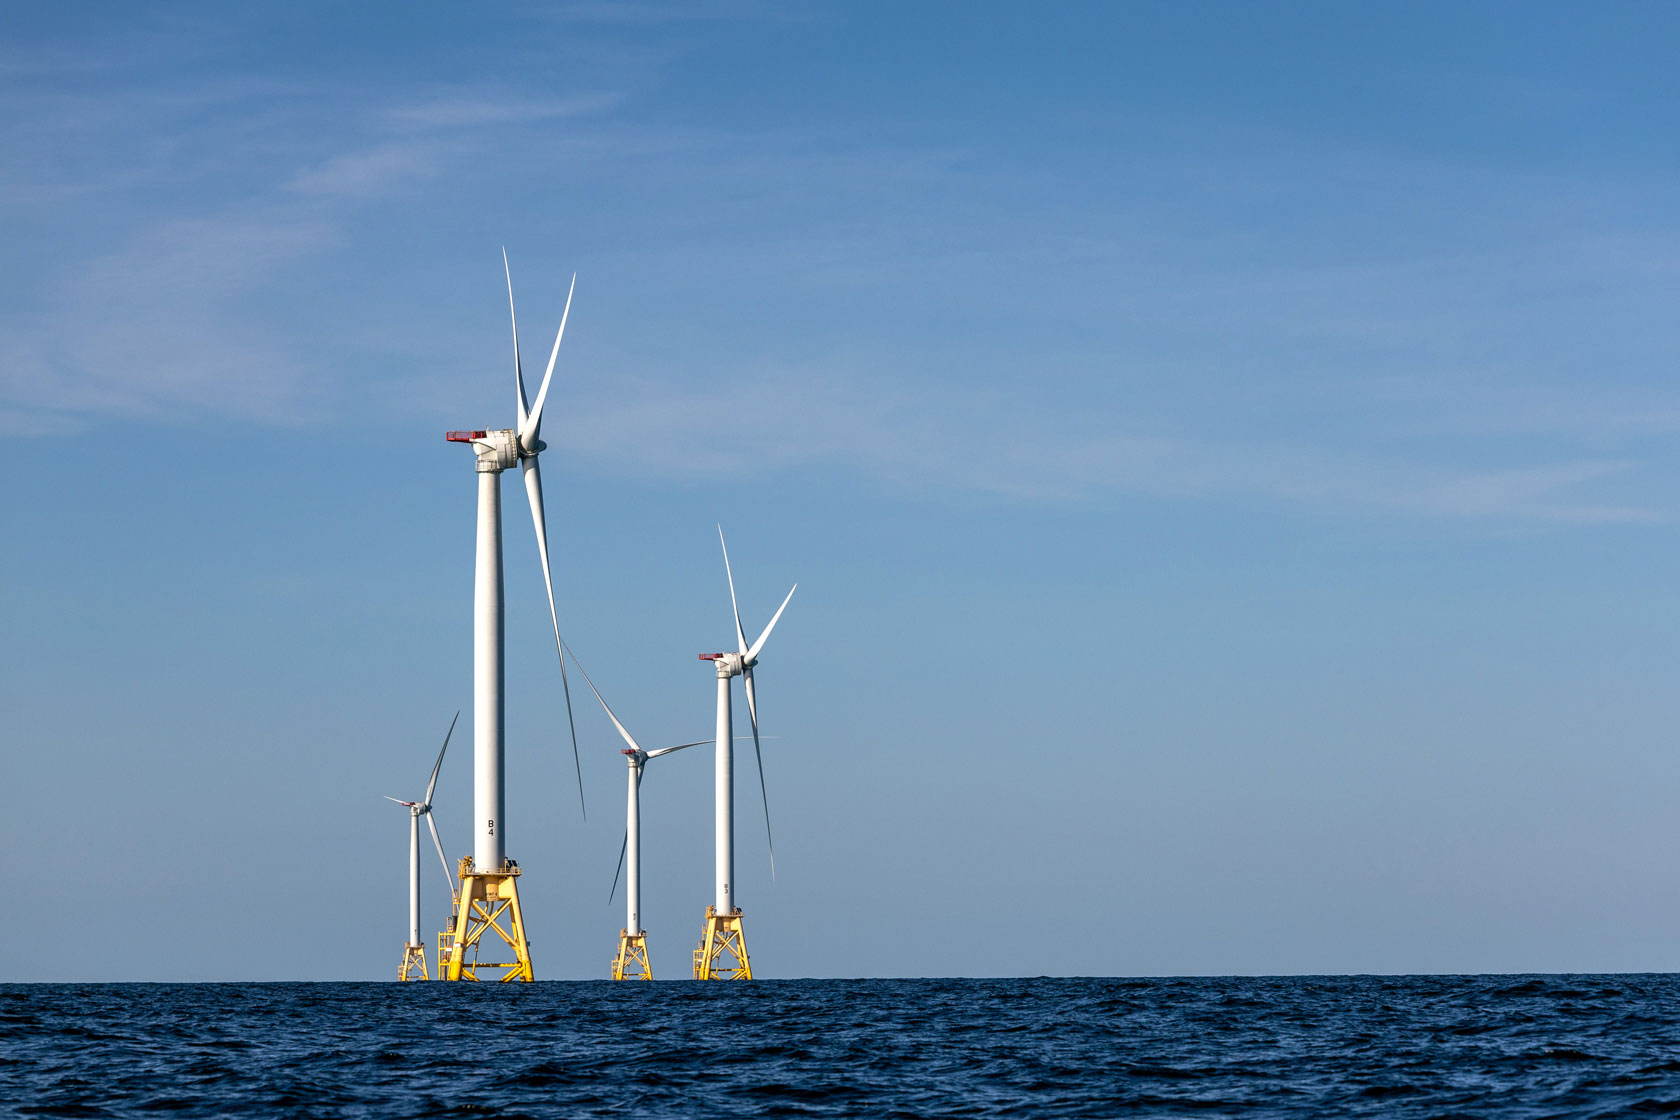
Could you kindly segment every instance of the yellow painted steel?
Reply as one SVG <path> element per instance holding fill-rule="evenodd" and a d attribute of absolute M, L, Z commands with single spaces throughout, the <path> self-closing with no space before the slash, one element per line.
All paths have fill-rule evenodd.
<path fill-rule="evenodd" d="M 705 924 L 700 944 L 693 954 L 693 975 L 695 980 L 751 980 L 753 976 L 744 938 L 742 923 L 743 912 L 739 909 L 720 916 L 710 904 L 706 911 Z"/>
<path fill-rule="evenodd" d="M 402 964 L 399 971 L 399 981 L 429 980 L 425 950 L 422 944 L 405 944 Z"/>
<path fill-rule="evenodd" d="M 520 868 L 509 860 L 496 872 L 483 873 L 472 870 L 472 857 L 463 857 L 459 863 L 460 889 L 450 929 L 439 936 L 439 978 L 452 981 L 467 980 L 530 981 L 534 978 L 517 890 Z M 488 933 L 493 931 L 514 955 L 514 961 L 492 961 L 479 958 Z"/>
<path fill-rule="evenodd" d="M 437 954 L 436 958 L 438 979 L 442 980 L 446 978 L 448 961 L 453 946 L 456 917 L 453 908 L 448 920 L 448 928 L 437 935 Z"/>
<path fill-rule="evenodd" d="M 647 953 L 645 931 L 635 935 L 629 935 L 625 929 L 621 929 L 617 953 L 612 963 L 611 979 L 616 980 L 653 980 Z"/>

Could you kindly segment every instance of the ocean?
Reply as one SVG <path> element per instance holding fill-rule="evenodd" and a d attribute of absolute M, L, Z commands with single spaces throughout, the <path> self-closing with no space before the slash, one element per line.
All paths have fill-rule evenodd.
<path fill-rule="evenodd" d="M 544 982 L 528 985 L 353 983 L 193 984 L 53 984 L 0 986 L 0 1107 L 20 1116 L 505 1117 L 667 1116 L 814 1117 L 1618 1117 L 1680 1113 L 1680 977 L 1668 975 L 1298 977 L 1294 978 L 799 980 L 734 983 Z"/>

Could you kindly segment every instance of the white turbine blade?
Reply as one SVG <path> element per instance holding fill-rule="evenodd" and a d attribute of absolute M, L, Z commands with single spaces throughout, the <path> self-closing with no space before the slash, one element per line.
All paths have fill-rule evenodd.
<path fill-rule="evenodd" d="M 517 331 L 517 325 L 511 281 L 511 274 L 508 263 L 505 245 L 502 249 L 510 304 L 510 318 L 512 322 L 516 369 L 516 397 L 517 427 L 522 429 L 525 423 L 527 412 L 526 396 L 523 382 Z"/>
<path fill-rule="evenodd" d="M 451 724 L 431 774 L 423 804 L 430 806 L 437 781 L 440 768 L 449 742 L 461 711 L 458 710 Z"/>
<path fill-rule="evenodd" d="M 706 739 L 655 750 L 646 753 L 649 759 L 658 757 L 697 745 L 703 745 L 713 743 L 716 739 Z"/>
<path fill-rule="evenodd" d="M 566 652 L 559 634 L 546 536 L 546 529 L 543 498 L 538 457 L 532 456 L 521 460 L 521 465 L 531 510 L 556 644 L 574 753 L 574 765 L 577 777 L 581 808 L 585 821 L 587 817 L 581 774 L 581 767 L 575 729 L 575 723 L 569 693 L 569 683 L 566 672 Z"/>
<path fill-rule="evenodd" d="M 576 274 L 574 273 L 560 327 L 551 354 L 546 372 L 535 401 L 529 412 L 521 421 L 518 431 L 521 448 L 527 454 L 533 453 L 540 434 L 542 415 L 553 372 L 569 314 L 569 310 L 575 288 Z"/>
<path fill-rule="evenodd" d="M 758 740 L 755 688 L 752 668 L 748 667 L 743 672 L 743 681 L 748 703 L 750 723 L 755 744 Z"/>
<path fill-rule="evenodd" d="M 628 825 L 622 845 L 612 887 L 609 893 L 609 905 L 615 896 L 617 883 L 622 872 L 627 851 L 628 837 Z M 635 769 L 635 787 L 639 790 L 644 771 L 644 765 L 638 765 Z"/>
<path fill-rule="evenodd" d="M 775 877 L 775 870 L 773 846 L 765 780 L 759 738 L 753 672 L 750 667 L 743 671 L 744 685 L 748 701 L 750 719 L 755 753 L 761 785 L 761 794 L 764 809 L 770 862 L 773 881 Z"/>
<path fill-rule="evenodd" d="M 797 589 L 796 583 L 765 629 L 747 652 L 746 658 L 749 662 L 756 657 L 762 649 L 770 634 Z"/>
<path fill-rule="evenodd" d="M 565 646 L 566 651 L 571 652 L 573 662 L 583 676 L 605 712 L 622 737 L 632 749 L 646 754 L 621 722 L 601 695 L 574 652 L 569 650 L 569 646 Z"/>
<path fill-rule="evenodd" d="M 622 872 L 627 851 L 628 833 L 627 829 L 622 843 L 614 878 L 611 890 L 609 894 L 609 905 L 616 894 L 616 886 Z"/>
<path fill-rule="evenodd" d="M 385 799 L 390 800 L 400 805 L 412 807 L 415 803 L 401 800 L 385 795 Z"/>
<path fill-rule="evenodd" d="M 738 650 L 742 655 L 746 655 L 748 648 L 741 622 L 727 549 L 720 524 L 718 530 L 726 566 L 726 575 L 728 579 L 738 639 Z"/>
<path fill-rule="evenodd" d="M 444 852 L 432 814 L 428 812 L 426 817 L 429 828 L 446 877 L 446 883 L 452 897 L 455 893 L 455 880 L 451 875 L 450 867 Z"/>

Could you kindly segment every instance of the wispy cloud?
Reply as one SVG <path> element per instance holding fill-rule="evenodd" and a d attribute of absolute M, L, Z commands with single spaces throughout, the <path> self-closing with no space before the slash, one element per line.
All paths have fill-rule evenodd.
<path fill-rule="evenodd" d="M 444 157 L 444 149 L 435 143 L 383 142 L 364 150 L 339 153 L 314 166 L 299 170 L 284 183 L 284 189 L 308 195 L 338 198 L 370 198 L 390 191 L 396 186 L 434 175 Z"/>
<path fill-rule="evenodd" d="M 611 110 L 623 100 L 623 93 L 603 91 L 566 97 L 543 97 L 496 96 L 482 91 L 465 90 L 391 108 L 382 115 L 394 127 L 433 130 L 527 123 L 600 114 Z"/>
<path fill-rule="evenodd" d="M 680 24 L 750 20 L 757 22 L 768 20 L 787 21 L 820 19 L 820 14 L 813 10 L 765 0 L 627 0 L 617 3 L 594 0 L 569 0 L 561 3 L 543 4 L 529 9 L 532 15 L 557 21 L 603 25 L 630 25 L 646 27 Z"/>
<path fill-rule="evenodd" d="M 702 377 L 703 388 L 672 389 L 673 381 L 608 376 L 564 400 L 551 421 L 551 442 L 593 469 L 635 476 L 686 477 L 698 462 L 727 475 L 804 472 L 865 478 L 897 490 L 925 493 L 964 492 L 1015 501 L 1090 504 L 1131 497 L 1183 500 L 1250 499 L 1341 512 L 1568 524 L 1647 523 L 1664 519 L 1663 511 L 1610 498 L 1596 485 L 1636 468 L 1626 460 L 1587 460 L 1494 470 L 1454 469 L 1443 464 L 1370 454 L 1358 456 L 1287 444 L 1094 429 L 1090 420 L 1046 411 L 1028 395 L 978 391 L 962 401 L 926 390 L 920 378 L 861 375 L 856 367 L 811 367 Z"/>
<path fill-rule="evenodd" d="M 1584 485 L 1631 469 L 1635 465 L 1626 461 L 1591 461 L 1467 474 L 1419 487 L 1409 500 L 1419 510 L 1463 517 L 1510 517 L 1584 523 L 1650 522 L 1662 519 L 1657 511 L 1635 506 L 1599 503 L 1580 497 L 1577 493 Z"/>
<path fill-rule="evenodd" d="M 467 88 L 409 92 L 373 109 L 348 112 L 333 128 L 300 135 L 279 105 L 307 103 L 305 91 L 255 79 L 203 82 L 126 97 L 51 89 L 27 95 L 29 111 L 7 125 L 18 157 L 0 175 L 0 202 L 70 213 L 84 193 L 106 201 L 95 222 L 104 232 L 93 246 L 14 240 L 9 249 L 15 291 L 0 316 L 0 407 L 40 434 L 89 426 L 106 417 L 237 417 L 262 423 L 284 423 L 331 405 L 343 393 L 343 362 L 330 356 L 336 344 L 302 330 L 304 321 L 339 322 L 329 308 L 309 305 L 308 296 L 369 207 L 405 195 L 505 140 L 507 130 L 607 112 L 618 98 L 605 92 L 546 98 Z M 162 191 L 126 216 L 121 207 L 127 197 Z M 82 159 L 82 151 L 118 152 L 126 159 Z"/>
<path fill-rule="evenodd" d="M 266 315 L 258 297 L 285 270 L 324 251 L 338 236 L 330 226 L 291 217 L 246 215 L 176 221 L 153 228 L 116 252 L 87 263 L 62 280 L 50 309 L 11 341 L 0 369 L 0 400 L 51 430 L 71 421 L 82 427 L 108 416 L 229 416 L 283 423 L 318 387 L 300 349 L 285 339 Z"/>
<path fill-rule="evenodd" d="M 1637 439 L 1680 427 L 1680 395 L 1660 383 L 1602 386 L 1566 375 L 1582 358 L 1567 346 L 1622 347 L 1623 322 L 1655 318 L 1679 285 L 1672 230 L 1436 240 L 1347 251 L 1323 216 L 1296 207 L 1243 240 L 1202 228 L 1204 215 L 1272 198 L 1265 176 L 1316 158 L 1312 172 L 1402 206 L 1414 195 L 1545 196 L 1559 187 L 1333 152 L 1260 158 L 1253 188 L 1230 168 L 1169 151 L 1138 166 L 1156 181 L 1088 180 L 957 141 L 675 126 L 630 118 L 634 90 L 590 79 L 557 93 L 547 71 L 511 69 L 488 82 L 398 84 L 339 108 L 330 91 L 256 77 L 182 84 L 127 100 L 117 87 L 37 89 L 10 132 L 22 157 L 0 174 L 0 199 L 47 211 L 97 183 L 100 238 L 58 258 L 75 229 L 12 245 L 14 295 L 0 317 L 0 407 L 57 429 L 111 415 L 230 415 L 279 424 L 366 390 L 372 352 L 403 370 L 399 406 L 422 412 L 478 348 L 416 308 L 390 309 L 377 331 L 336 301 L 376 301 L 389 279 L 350 276 L 369 249 L 364 230 L 394 218 L 432 250 L 448 231 L 515 222 L 621 269 L 620 285 L 732 289 L 733 307 L 777 306 L 759 325 L 785 334 L 778 348 L 719 327 L 724 300 L 693 314 L 667 300 L 652 330 L 639 313 L 602 326 L 627 339 L 588 386 L 578 383 L 564 446 L 591 464 L 625 472 L 687 474 L 696 460 L 859 475 L 896 489 L 958 491 L 1032 502 L 1240 498 L 1401 515 L 1572 523 L 1647 521 L 1662 513 L 1634 494 L 1647 458 Z M 566 7 L 542 20 L 659 22 L 738 18 L 755 5 Z M 449 311 L 459 283 L 439 281 L 414 293 Z M 637 333 L 690 338 L 679 363 Z M 122 146 L 126 160 L 83 159 Z M 389 268 L 407 259 L 388 242 Z M 1629 343 L 1628 363 L 1652 357 Z"/>

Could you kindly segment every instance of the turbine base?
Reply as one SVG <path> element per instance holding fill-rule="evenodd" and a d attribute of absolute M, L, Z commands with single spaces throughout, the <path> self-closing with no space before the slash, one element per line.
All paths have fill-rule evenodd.
<path fill-rule="evenodd" d="M 450 928 L 439 936 L 439 979 L 454 981 L 462 980 L 531 981 L 534 977 L 517 889 L 520 868 L 509 860 L 496 872 L 474 872 L 471 857 L 463 857 L 459 865 L 460 887 Z M 489 961 L 480 958 L 487 934 L 491 934 L 514 956 L 513 961 Z"/>
<path fill-rule="evenodd" d="M 403 948 L 403 959 L 399 972 L 398 982 L 430 979 L 427 966 L 425 947 L 420 944 L 405 944 Z"/>
<path fill-rule="evenodd" d="M 617 953 L 612 963 L 611 979 L 616 981 L 623 980 L 652 980 L 653 976 L 647 954 L 645 932 L 632 935 L 622 928 Z"/>
<path fill-rule="evenodd" d="M 737 909 L 725 914 L 718 914 L 712 905 L 706 909 L 705 924 L 700 943 L 693 955 L 693 977 L 697 980 L 751 980 L 753 976 L 744 938 L 742 923 L 743 911 Z"/>

